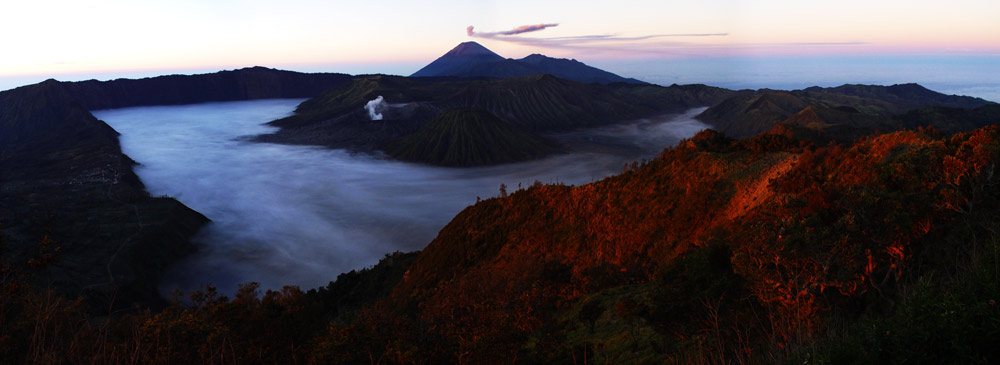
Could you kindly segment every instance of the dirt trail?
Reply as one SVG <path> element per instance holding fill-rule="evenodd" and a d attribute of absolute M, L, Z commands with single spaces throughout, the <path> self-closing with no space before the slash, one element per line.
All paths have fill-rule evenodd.
<path fill-rule="evenodd" d="M 790 154 L 782 157 L 769 167 L 760 172 L 754 177 L 740 180 L 736 184 L 736 190 L 730 202 L 729 207 L 722 212 L 718 219 L 726 221 L 731 221 L 747 213 L 769 198 L 773 192 L 769 188 L 770 181 L 781 176 L 790 170 L 794 165 L 797 160 L 797 155 Z"/>

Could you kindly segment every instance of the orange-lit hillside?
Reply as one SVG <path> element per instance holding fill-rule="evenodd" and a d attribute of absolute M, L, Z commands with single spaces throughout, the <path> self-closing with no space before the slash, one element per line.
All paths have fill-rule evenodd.
<path fill-rule="evenodd" d="M 490 281 L 475 284 L 484 291 L 508 298 L 523 289 L 512 285 L 539 277 L 547 268 L 564 267 L 561 298 L 568 299 L 608 286 L 600 282 L 602 278 L 627 277 L 634 281 L 645 281 L 659 268 L 690 248 L 702 244 L 713 228 L 727 225 L 728 221 L 716 218 L 732 214 L 733 206 L 748 206 L 756 201 L 734 202 L 733 196 L 745 197 L 737 188 L 770 177 L 773 165 L 784 165 L 793 155 L 785 151 L 757 152 L 742 149 L 731 152 L 716 152 L 731 149 L 729 140 L 711 131 L 707 131 L 641 166 L 632 165 L 621 175 L 583 186 L 537 185 L 501 198 L 486 200 L 460 213 L 423 252 L 395 293 L 395 300 L 406 301 L 408 297 L 424 298 L 424 291 L 436 286 L 447 292 L 451 279 L 460 282 L 463 278 L 454 274 L 469 270 L 471 276 L 489 272 Z"/>
<path fill-rule="evenodd" d="M 601 290 L 662 280 L 658 275 L 671 271 L 679 257 L 712 245 L 725 246 L 731 268 L 745 297 L 733 304 L 763 306 L 757 328 L 782 347 L 807 338 L 823 327 L 823 317 L 834 309 L 882 300 L 892 303 L 895 292 L 927 245 L 949 232 L 957 216 L 975 209 L 994 209 L 994 172 L 1000 146 L 996 127 L 990 127 L 944 139 L 934 132 L 911 131 L 868 137 L 849 147 L 809 147 L 772 134 L 737 142 L 707 130 L 652 160 L 609 179 L 580 187 L 536 186 L 499 198 L 484 201 L 460 213 L 420 255 L 391 297 L 398 309 L 417 309 L 436 335 L 456 340 L 456 350 L 501 344 L 512 339 L 511 331 L 527 338 L 555 322 L 559 310 Z M 476 337 L 494 331 L 504 331 L 508 337 Z M 676 333 L 665 336 L 677 340 L 697 333 Z M 507 343 L 506 350 L 515 352 L 520 343 Z"/>
<path fill-rule="evenodd" d="M 191 294 L 196 306 L 173 306 L 159 313 L 141 313 L 105 322 L 89 320 L 79 304 L 18 286 L 17 276 L 4 277 L 1 313 L 18 315 L 0 324 L 2 352 L 26 359 L 74 362 L 132 359 L 148 362 L 189 361 L 231 363 L 287 361 L 329 363 L 387 362 L 391 363 L 508 362 L 581 363 L 791 361 L 878 362 L 894 360 L 996 362 L 995 344 L 1000 338 L 1000 316 L 995 303 L 1000 298 L 998 200 L 996 167 L 1000 159 L 1000 128 L 990 127 L 948 137 L 934 130 L 906 131 L 867 137 L 849 145 L 820 147 L 775 133 L 737 141 L 706 130 L 650 161 L 627 166 L 621 175 L 579 187 L 538 184 L 477 203 L 457 215 L 413 262 L 413 254 L 394 254 L 370 270 L 345 274 L 325 289 L 305 292 L 293 287 L 262 294 L 251 283 L 231 300 L 208 291 Z"/>

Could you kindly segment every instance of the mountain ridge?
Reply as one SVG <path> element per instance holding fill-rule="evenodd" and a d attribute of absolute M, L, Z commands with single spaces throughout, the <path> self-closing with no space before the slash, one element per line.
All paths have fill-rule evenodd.
<path fill-rule="evenodd" d="M 120 79 L 105 81 L 92 80 L 73 82 L 62 82 L 68 92 L 89 110 L 109 109 L 136 106 L 165 105 L 175 105 L 206 102 L 247 100 L 270 98 L 307 98 L 318 94 L 325 89 L 341 84 L 351 78 L 350 75 L 334 73 L 303 73 L 256 66 L 245 68 L 193 75 L 168 75 L 137 79 Z"/>
<path fill-rule="evenodd" d="M 836 125 L 837 131 L 828 130 L 829 138 L 837 140 L 846 140 L 869 134 L 875 131 L 890 131 L 913 126 L 909 124 L 899 124 L 904 120 L 894 116 L 920 109 L 936 107 L 970 109 L 995 104 L 979 98 L 938 93 L 917 84 L 900 84 L 887 86 L 873 85 L 846 84 L 830 88 L 812 87 L 800 90 L 786 91 L 764 89 L 755 91 L 738 91 L 730 98 L 706 110 L 695 118 L 712 125 L 722 132 L 735 138 L 753 137 L 767 131 L 791 118 L 808 107 L 829 125 Z M 925 117 L 924 121 L 948 133 L 967 131 L 983 125 L 954 128 L 948 123 L 936 122 Z"/>

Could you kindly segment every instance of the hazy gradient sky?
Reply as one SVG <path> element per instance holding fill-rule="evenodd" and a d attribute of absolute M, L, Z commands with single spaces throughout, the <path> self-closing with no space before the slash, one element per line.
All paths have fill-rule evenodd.
<path fill-rule="evenodd" d="M 480 38 L 476 40 L 505 57 L 519 58 L 534 52 L 607 64 L 625 60 L 684 60 L 733 57 L 926 56 L 1000 56 L 1000 0 L 911 1 L 817 1 L 803 0 L 749 1 L 727 0 L 689 1 L 565 1 L 384 1 L 380 2 L 287 0 L 283 1 L 132 0 L 88 1 L 6 1 L 0 14 L 0 77 L 9 82 L 42 78 L 73 79 L 75 75 L 125 76 L 166 72 L 199 72 L 259 65 L 297 70 L 409 74 L 460 42 L 470 40 L 465 27 L 472 25 L 480 32 L 501 31 L 528 24 L 559 23 L 557 27 L 519 35 L 530 40 L 529 45 Z M 640 40 L 627 40 L 651 35 L 707 33 L 726 35 L 657 37 Z M 581 43 L 575 37 L 608 35 L 620 39 Z"/>

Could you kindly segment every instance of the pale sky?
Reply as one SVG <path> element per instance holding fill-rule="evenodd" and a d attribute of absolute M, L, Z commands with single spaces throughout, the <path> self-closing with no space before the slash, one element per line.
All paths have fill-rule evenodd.
<path fill-rule="evenodd" d="M 721 57 L 887 55 L 936 56 L 947 55 L 1000 56 L 1000 0 L 903 1 L 844 0 L 840 1 L 785 0 L 765 1 L 712 0 L 704 1 L 577 1 L 310 1 L 112 0 L 84 1 L 46 0 L 20 1 L 4 0 L 0 20 L 0 78 L 25 79 L 80 74 L 127 75 L 162 72 L 209 71 L 258 65 L 305 71 L 410 74 L 462 41 L 475 40 L 505 57 L 518 58 L 535 52 L 594 63 L 633 59 L 691 59 Z M 546 40 L 525 45 L 493 39 L 471 38 L 465 32 L 470 24 L 479 32 L 495 32 L 543 22 L 560 25 L 517 37 Z M 587 36 L 641 37 L 666 34 L 725 34 L 710 36 L 675 36 L 566 45 L 559 39 Z"/>

